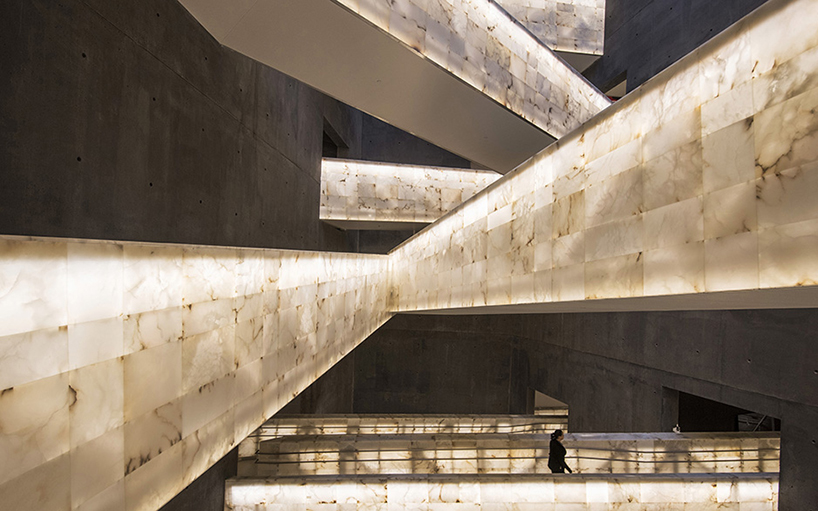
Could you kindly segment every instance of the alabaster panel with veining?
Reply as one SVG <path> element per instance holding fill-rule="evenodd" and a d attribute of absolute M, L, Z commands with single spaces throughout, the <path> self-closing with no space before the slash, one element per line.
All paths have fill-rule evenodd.
<path fill-rule="evenodd" d="M 345 222 L 358 222 L 397 223 L 421 224 L 433 222 L 501 177 L 496 172 L 475 170 L 391 164 L 324 158 L 322 162 L 322 171 L 320 217 L 324 221 Z"/>
<path fill-rule="evenodd" d="M 818 281 L 813 254 L 818 210 L 811 199 L 818 190 L 818 134 L 815 111 L 818 100 L 818 44 L 813 20 L 795 13 L 815 11 L 816 4 L 808 0 L 772 1 L 672 66 L 451 213 L 393 251 L 393 290 L 400 311 L 472 306 L 479 301 L 494 305 L 669 295 L 811 285 Z M 477 301 L 452 288 L 404 285 L 412 276 L 441 267 L 451 271 L 452 233 L 459 228 L 455 218 L 460 211 L 476 226 L 481 213 L 488 223 L 479 236 L 486 240 L 488 261 L 484 291 Z M 775 21 L 794 24 L 792 33 L 802 35 L 797 41 L 763 32 Z M 504 230 L 507 204 L 517 202 L 510 236 Z M 533 203 L 516 183 L 528 183 Z M 461 245 L 475 246 L 474 234 Z M 472 262 L 467 258 L 459 263 L 466 267 Z"/>
<path fill-rule="evenodd" d="M 443 511 L 461 511 L 465 509 L 498 511 L 527 509 L 552 510 L 567 508 L 579 510 L 615 509 L 679 509 L 691 506 L 706 511 L 741 507 L 773 511 L 778 503 L 778 478 L 769 474 L 751 474 L 692 476 L 681 474 L 665 474 L 633 477 L 623 474 L 612 476 L 576 476 L 572 477 L 504 475 L 492 476 L 416 476 L 409 474 L 397 474 L 387 479 L 379 479 L 374 475 L 358 474 L 341 477 L 319 475 L 282 478 L 252 478 L 227 480 L 226 505 L 237 511 L 267 511 L 289 509 L 316 509 L 338 511 L 380 508 L 397 509 L 431 509 Z"/>
<path fill-rule="evenodd" d="M 558 57 L 535 36 L 496 4 L 485 0 L 398 0 L 390 3 L 379 0 L 334 0 L 396 38 L 412 49 L 556 138 L 563 136 L 610 104 L 610 100 Z M 556 39 L 569 51 L 588 51 L 599 54 L 604 7 L 577 0 L 573 2 L 558 2 L 551 4 L 559 9 L 554 16 L 553 25 L 556 29 Z"/>
<path fill-rule="evenodd" d="M 0 359 L 3 388 L 0 399 L 0 498 L 15 503 L 25 480 L 54 490 L 32 495 L 22 508 L 155 510 L 202 473 L 254 429 L 388 319 L 388 260 L 382 256 L 9 237 L 0 238 L 0 277 L 4 317 Z M 65 472 L 54 477 L 54 466 Z"/>
<path fill-rule="evenodd" d="M 498 3 L 529 30 L 539 40 L 553 50 L 601 55 L 604 43 L 604 24 L 605 0 L 581 0 L 569 1 L 547 0 L 500 0 Z"/>

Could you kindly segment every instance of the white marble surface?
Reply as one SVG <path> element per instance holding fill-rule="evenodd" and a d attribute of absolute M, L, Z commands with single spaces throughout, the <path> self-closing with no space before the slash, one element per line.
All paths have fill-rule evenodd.
<path fill-rule="evenodd" d="M 22 503 L 14 509 L 97 509 L 156 510 L 388 319 L 388 257 L 381 256 L 28 238 L 0 236 L 0 493 L 0 501 Z M 33 484 L 50 490 L 20 496 L 19 492 Z"/>
<path fill-rule="evenodd" d="M 386 225 L 423 225 L 433 222 L 501 177 L 498 173 L 488 171 L 379 163 L 362 161 L 324 158 L 322 162 L 321 185 L 320 219 L 339 226 L 352 225 L 356 228 L 363 228 L 369 225 L 381 230 Z"/>
<path fill-rule="evenodd" d="M 560 59 L 546 46 L 489 0 L 437 0 L 430 2 L 419 0 L 397 0 L 389 3 L 379 0 L 334 0 L 390 34 L 409 47 L 556 138 L 563 136 L 611 104 L 610 100 Z M 598 51 L 604 5 L 600 8 L 597 1 L 577 0 L 573 2 L 548 2 L 559 9 L 554 19 L 558 45 L 569 51 Z M 594 27 L 585 30 L 586 22 Z"/>
<path fill-rule="evenodd" d="M 553 50 L 598 55 L 602 55 L 604 43 L 605 0 L 497 0 L 505 10 L 519 21 L 538 39 Z"/>
<path fill-rule="evenodd" d="M 689 294 L 810 286 L 817 283 L 818 211 L 811 198 L 818 189 L 818 126 L 814 113 L 818 100 L 818 3 L 813 0 L 781 0 L 768 3 L 545 150 L 394 250 L 392 286 L 399 312 Z M 770 27 L 791 24 L 794 39 L 770 35 Z M 464 275 L 459 281 L 446 275 Z"/>

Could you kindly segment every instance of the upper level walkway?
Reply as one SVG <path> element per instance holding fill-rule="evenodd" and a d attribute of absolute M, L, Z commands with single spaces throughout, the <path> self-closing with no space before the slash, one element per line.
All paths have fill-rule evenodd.
<path fill-rule="evenodd" d="M 283 477 L 325 475 L 468 474 L 550 474 L 548 463 L 550 432 L 564 428 L 567 417 L 516 416 L 417 416 L 332 415 L 328 416 L 285 416 L 272 418 L 240 444 L 239 477 Z M 741 473 L 775 473 L 779 471 L 780 442 L 778 433 L 574 433 L 565 435 L 566 461 L 576 474 Z"/>
<path fill-rule="evenodd" d="M 181 0 L 183 4 L 219 42 L 306 83 L 327 94 L 450 151 L 498 171 L 507 172 L 552 142 L 575 128 L 611 103 L 606 97 L 505 12 L 490 0 L 453 1 L 303 0 L 286 2 L 270 0 L 253 1 Z M 575 36 L 583 34 L 584 18 L 575 14 L 562 21 L 566 30 L 576 24 Z M 597 39 L 594 31 L 582 37 Z"/>
<path fill-rule="evenodd" d="M 635 310 L 679 310 L 818 307 L 818 207 L 813 199 L 818 193 L 818 35 L 818 1 L 768 2 L 660 74 L 392 251 L 392 310 L 398 312 L 563 312 Z M 787 37 L 779 37 L 783 26 L 787 27 Z"/>
<path fill-rule="evenodd" d="M 779 440 L 777 433 L 700 433 L 568 434 L 563 442 L 567 450 L 566 463 L 574 469 L 574 475 L 552 474 L 547 466 L 549 435 L 541 430 L 548 422 L 537 416 L 418 416 L 334 416 L 288 416 L 272 419 L 240 446 L 239 477 L 227 481 L 226 501 L 227 509 L 268 510 L 305 506 L 309 509 L 367 509 L 380 506 L 395 509 L 459 510 L 466 509 L 657 509 L 668 508 L 713 510 L 734 507 L 773 511 L 777 509 Z M 309 421 L 316 423 L 310 434 L 306 434 Z"/>

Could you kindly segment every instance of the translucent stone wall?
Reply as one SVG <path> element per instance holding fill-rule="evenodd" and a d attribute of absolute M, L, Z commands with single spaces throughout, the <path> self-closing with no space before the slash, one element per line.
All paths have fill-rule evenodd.
<path fill-rule="evenodd" d="M 394 293 L 399 311 L 465 307 L 711 293 L 724 291 L 803 287 L 818 284 L 818 208 L 814 199 L 818 191 L 818 62 L 818 3 L 814 0 L 771 1 L 482 192 L 392 252 Z M 739 301 L 721 307 L 748 305 Z"/>
<path fill-rule="evenodd" d="M 398 0 L 387 2 L 380 0 L 334 0 L 350 9 L 443 68 L 556 138 L 564 135 L 610 104 L 609 100 L 578 73 L 568 66 L 549 49 L 489 0 Z"/>
<path fill-rule="evenodd" d="M 340 224 L 349 222 L 430 223 L 434 221 L 501 177 L 498 173 L 490 171 L 428 167 L 347 160 L 323 159 L 322 164 L 320 218 Z"/>
<path fill-rule="evenodd" d="M 602 55 L 604 46 L 605 0 L 498 0 L 499 4 L 526 27 L 537 38 L 553 50 L 598 55 Z"/>
<path fill-rule="evenodd" d="M 444 475 L 394 476 L 388 479 L 379 479 L 375 476 L 320 477 L 259 480 L 228 480 L 226 496 L 227 504 L 233 511 L 269 511 L 285 509 L 319 509 L 327 511 L 356 511 L 376 508 L 448 511 L 468 509 L 478 511 L 500 511 L 522 509 L 551 511 L 561 509 L 592 511 L 611 509 L 695 509 L 699 511 L 714 511 L 733 508 L 773 511 L 778 507 L 778 481 L 776 476 L 749 474 L 721 475 L 692 475 L 684 474 L 603 476 L 599 475 L 555 476 L 514 474 L 514 475 L 473 477 Z"/>
<path fill-rule="evenodd" d="M 0 500 L 7 509 L 155 510 L 170 499 L 387 320 L 387 257 L 381 256 L 103 242 L 24 239 L 0 237 Z"/>
<path fill-rule="evenodd" d="M 239 476 L 266 477 L 321 475 L 468 474 L 551 474 L 548 467 L 550 430 L 535 433 L 467 432 L 402 432 L 390 431 L 388 426 L 375 433 L 347 433 L 321 434 L 316 432 L 296 437 L 290 435 L 250 437 L 242 450 L 249 456 L 239 463 Z M 575 434 L 565 435 L 566 462 L 577 474 L 670 473 L 779 473 L 779 434 L 754 434 L 706 433 L 682 435 L 657 433 L 625 434 Z"/>

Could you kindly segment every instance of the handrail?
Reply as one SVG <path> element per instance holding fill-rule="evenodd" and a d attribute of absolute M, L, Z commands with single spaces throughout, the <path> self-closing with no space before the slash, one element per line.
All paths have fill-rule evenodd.
<path fill-rule="evenodd" d="M 761 425 L 768 417 L 768 415 L 764 415 L 759 421 L 756 425 L 752 431 L 752 432 L 756 432 Z"/>
<path fill-rule="evenodd" d="M 485 425 L 475 424 L 436 424 L 419 422 L 407 424 L 390 423 L 372 424 L 329 424 L 330 427 L 349 427 L 356 428 L 365 427 L 369 428 L 378 427 L 422 427 L 445 428 L 460 428 L 469 429 L 489 427 L 496 428 L 538 427 L 550 424 L 550 419 L 556 419 L 552 422 L 563 422 L 568 419 L 568 415 L 557 415 L 553 416 L 543 416 L 546 420 L 513 424 L 502 425 L 492 424 Z M 326 425 L 325 424 L 292 424 L 272 425 L 264 424 L 260 428 L 285 428 L 290 429 L 304 427 L 313 427 L 318 428 Z"/>
<path fill-rule="evenodd" d="M 776 451 L 780 452 L 780 448 L 774 447 L 743 448 L 731 449 L 697 450 L 655 451 L 644 451 L 620 449 L 609 449 L 589 447 L 576 448 L 568 447 L 567 450 L 591 450 L 611 452 L 619 452 L 641 454 L 701 454 L 735 452 L 741 453 L 748 452 Z M 311 454 L 318 455 L 322 455 L 334 453 L 342 453 L 346 454 L 355 453 L 373 453 L 396 452 L 405 452 L 415 450 L 428 451 L 432 449 L 419 449 L 361 449 L 312 451 L 278 452 L 271 453 L 257 451 L 255 455 L 274 456 L 290 456 Z M 481 450 L 485 451 L 498 450 L 519 450 L 526 449 L 526 447 L 518 448 L 506 448 L 502 447 L 492 448 L 478 447 L 474 448 L 464 447 L 457 447 L 445 448 L 433 449 L 436 451 L 468 451 Z M 516 459 L 511 456 L 504 456 L 503 459 Z M 533 458 L 529 456 L 522 456 L 518 459 L 522 459 Z M 542 450 L 543 448 L 533 448 Z M 492 459 L 501 459 L 499 458 L 489 458 Z"/>
<path fill-rule="evenodd" d="M 461 458 L 451 457 L 418 458 L 414 457 L 406 458 L 351 459 L 321 460 L 322 459 L 299 460 L 264 461 L 256 459 L 255 463 L 264 465 L 307 464 L 332 463 L 334 462 L 345 463 L 399 462 L 430 461 L 476 461 L 489 460 L 493 461 L 514 460 L 547 460 L 548 456 L 522 457 L 516 457 L 511 456 L 502 458 L 486 457 L 465 457 Z M 593 457 L 583 456 L 565 456 L 570 460 L 586 460 L 631 463 L 646 463 L 650 464 L 673 463 L 704 463 L 711 462 L 718 463 L 774 461 L 768 458 L 741 458 L 733 459 L 715 458 L 708 460 L 641 460 Z"/>
<path fill-rule="evenodd" d="M 525 425 L 505 426 L 497 428 L 487 428 L 478 426 L 470 427 L 466 427 L 458 426 L 454 427 L 444 426 L 440 427 L 432 426 L 427 427 L 419 426 L 400 427 L 392 428 L 398 430 L 405 429 L 425 430 L 432 432 L 459 432 L 446 430 L 458 430 L 464 432 L 476 430 L 483 430 L 478 433 L 510 433 L 532 431 L 551 432 L 556 425 L 560 429 L 567 431 L 567 427 L 564 423 L 556 422 L 536 427 L 539 425 Z M 332 429 L 339 429 L 343 428 L 347 431 L 382 429 L 391 428 L 388 426 L 367 426 L 357 427 L 329 426 L 290 426 L 283 427 L 263 426 L 258 430 L 278 430 L 283 432 L 296 431 L 300 429 L 309 430 Z M 345 433 L 332 433 L 336 435 Z"/>

